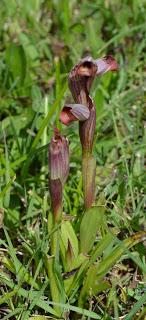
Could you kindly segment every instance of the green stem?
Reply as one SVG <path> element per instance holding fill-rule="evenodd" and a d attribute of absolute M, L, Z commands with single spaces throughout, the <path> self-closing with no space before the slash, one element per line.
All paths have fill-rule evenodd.
<path fill-rule="evenodd" d="M 83 184 L 84 202 L 85 209 L 89 209 L 93 204 L 95 199 L 95 185 L 96 167 L 96 161 L 93 156 L 94 155 L 87 154 L 83 154 L 82 161 L 82 166 Z"/>
<path fill-rule="evenodd" d="M 51 250 L 51 256 L 52 254 L 55 258 L 55 261 L 58 261 L 59 263 L 59 251 L 60 233 L 60 227 L 62 219 L 63 204 L 62 203 L 62 184 L 60 180 L 58 179 L 54 180 L 50 180 L 50 190 L 52 205 L 52 225 L 54 230 L 55 230 L 53 234 L 52 233 Z"/>
<path fill-rule="evenodd" d="M 54 302 L 61 303 L 62 301 L 60 293 L 58 287 L 55 275 L 54 268 L 54 257 L 50 257 L 47 262 L 48 270 L 48 274 L 50 282 L 50 288 L 52 300 Z M 54 305 L 54 309 L 58 315 L 59 316 L 61 316 L 62 312 L 62 308 L 59 306 Z"/>
<path fill-rule="evenodd" d="M 51 247 L 51 256 L 48 260 L 48 274 L 50 282 L 50 289 L 51 293 L 52 301 L 57 303 L 61 303 L 63 302 L 62 298 L 62 294 L 60 293 L 60 289 L 56 275 L 55 266 L 55 265 L 59 266 L 59 262 L 60 240 L 60 232 L 62 217 L 63 206 L 62 201 L 62 186 L 60 182 L 59 184 L 59 180 L 53 180 L 51 181 L 50 182 L 50 187 L 52 206 L 52 210 L 50 218 L 50 220 L 48 216 L 48 229 L 51 234 L 52 232 L 50 245 Z M 62 308 L 59 306 L 54 306 L 54 309 L 58 314 L 60 317 L 62 313 Z"/>
<path fill-rule="evenodd" d="M 96 111 L 95 107 L 92 102 L 89 99 L 89 103 L 93 106 L 90 109 L 90 115 L 89 119 L 83 122 L 80 122 L 79 126 L 80 142 L 81 140 L 82 150 L 82 165 L 83 185 L 84 201 L 84 205 L 85 209 L 89 209 L 93 205 L 95 198 L 95 187 L 96 167 L 96 161 L 93 156 L 92 154 L 94 138 L 96 123 Z"/>

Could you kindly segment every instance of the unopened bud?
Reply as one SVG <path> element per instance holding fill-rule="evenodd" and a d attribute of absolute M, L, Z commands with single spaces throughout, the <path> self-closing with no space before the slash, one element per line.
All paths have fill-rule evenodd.
<path fill-rule="evenodd" d="M 49 147 L 49 160 L 50 178 L 51 180 L 55 180 L 59 179 L 60 180 L 62 184 L 64 184 L 67 178 L 69 171 L 69 150 L 68 141 L 63 135 L 62 137 L 58 130 L 58 129 L 53 130 L 55 131 L 54 137 L 52 138 Z"/>
<path fill-rule="evenodd" d="M 69 150 L 68 141 L 65 137 L 61 136 L 61 135 L 58 129 L 54 129 L 54 136 L 51 140 L 49 147 L 49 175 L 50 173 L 49 182 L 52 209 L 55 220 L 56 221 L 60 221 L 62 213 L 62 200 L 63 186 L 68 176 L 69 170 Z"/>

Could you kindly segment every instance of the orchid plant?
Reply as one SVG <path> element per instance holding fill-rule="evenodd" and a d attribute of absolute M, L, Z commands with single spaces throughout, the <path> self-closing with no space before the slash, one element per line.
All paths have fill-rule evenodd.
<path fill-rule="evenodd" d="M 126 250 L 142 240 L 143 234 L 139 233 L 127 239 L 121 244 L 109 228 L 106 221 L 104 213 L 105 208 L 100 206 L 93 206 L 95 199 L 95 190 L 96 160 L 93 155 L 93 147 L 96 123 L 96 108 L 89 94 L 94 78 L 109 71 L 118 71 L 118 65 L 115 59 L 109 56 L 95 60 L 90 57 L 83 58 L 78 64 L 74 66 L 69 75 L 69 87 L 75 102 L 74 104 L 65 104 L 60 113 L 60 120 L 64 125 L 68 125 L 73 121 L 79 121 L 79 133 L 82 150 L 82 165 L 84 204 L 85 211 L 81 220 L 79 234 L 77 236 L 74 230 L 73 225 L 70 221 L 65 219 L 62 213 L 63 207 L 63 188 L 69 172 L 69 148 L 67 139 L 55 128 L 53 137 L 49 146 L 49 182 L 52 212 L 48 219 L 48 227 L 51 240 L 50 247 L 50 255 L 46 262 L 50 284 L 50 289 L 54 307 L 57 317 L 63 316 L 67 319 L 64 312 L 64 305 L 67 299 L 71 303 L 78 299 L 78 306 L 83 308 L 89 298 L 104 291 L 110 287 L 110 282 L 105 279 L 105 275 L 109 270 L 120 258 Z M 98 319 L 95 313 L 91 312 L 93 319 Z M 97 230 L 99 235 L 98 240 L 95 242 L 97 235 Z M 103 254 L 106 249 L 106 256 Z M 110 250 L 107 249 L 110 244 Z"/>
<path fill-rule="evenodd" d="M 96 108 L 89 94 L 93 81 L 95 77 L 103 74 L 109 71 L 118 71 L 118 65 L 115 59 L 111 55 L 106 57 L 95 60 L 90 57 L 87 57 L 81 60 L 71 71 L 69 75 L 69 87 L 73 97 L 76 103 L 74 104 L 65 105 L 60 114 L 60 119 L 63 124 L 68 125 L 70 122 L 78 120 L 79 122 L 79 132 L 82 149 L 82 163 L 83 183 L 84 201 L 85 209 L 92 207 L 95 199 L 95 191 L 96 161 L 93 156 L 93 146 L 96 123 Z"/>

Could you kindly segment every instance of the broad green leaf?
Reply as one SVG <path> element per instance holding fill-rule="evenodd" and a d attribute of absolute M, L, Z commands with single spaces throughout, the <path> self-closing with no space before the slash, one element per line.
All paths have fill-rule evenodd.
<path fill-rule="evenodd" d="M 29 58 L 28 62 L 29 62 L 30 65 L 32 60 L 35 64 L 36 65 L 38 65 L 38 62 L 37 62 L 39 55 L 39 53 L 37 49 L 37 46 L 34 45 L 31 39 L 31 37 L 30 37 L 23 32 L 22 31 L 19 35 L 19 39 L 21 44 L 22 44 L 24 48 L 25 46 L 25 51 L 27 55 Z"/>
<path fill-rule="evenodd" d="M 10 44 L 6 50 L 6 62 L 8 69 L 10 75 L 12 75 L 14 81 L 20 85 L 23 85 L 25 79 L 26 73 L 26 59 L 25 52 L 22 45 L 17 45 L 13 43 L 11 44 Z"/>
<path fill-rule="evenodd" d="M 43 108 L 43 104 L 41 91 L 39 87 L 38 86 L 34 84 L 32 87 L 31 91 L 32 101 L 32 107 L 34 111 L 41 113 L 41 112 L 43 113 L 44 112 Z"/>
<path fill-rule="evenodd" d="M 91 256 L 86 256 L 87 258 L 81 265 L 77 273 L 74 278 L 74 280 L 72 284 L 68 290 L 68 295 L 72 294 L 71 295 L 71 298 L 73 298 L 78 288 L 82 283 L 88 269 L 97 259 L 97 258 L 101 256 L 108 245 L 109 243 L 113 242 L 114 238 L 114 236 L 110 233 L 109 233 L 103 237 L 95 247 L 93 251 Z"/>
<path fill-rule="evenodd" d="M 87 253 L 92 249 L 96 236 L 97 231 L 103 223 L 104 207 L 100 206 L 102 207 L 94 207 L 86 211 L 82 219 L 80 227 L 80 251 L 83 253 Z"/>
<path fill-rule="evenodd" d="M 72 284 L 73 282 L 79 267 L 89 260 L 89 257 L 85 256 L 87 255 L 79 254 L 79 256 L 73 260 L 71 265 L 70 268 L 70 272 L 65 272 L 67 273 L 63 276 L 66 277 L 64 281 L 65 290 L 68 295 L 68 293 L 69 291 L 72 286 Z"/>

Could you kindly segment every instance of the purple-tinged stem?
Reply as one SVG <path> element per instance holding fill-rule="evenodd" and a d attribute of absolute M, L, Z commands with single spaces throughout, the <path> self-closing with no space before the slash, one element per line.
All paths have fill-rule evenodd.
<path fill-rule="evenodd" d="M 68 142 L 66 138 L 62 136 L 58 130 L 59 129 L 55 129 L 54 132 L 54 136 L 51 140 L 49 147 L 49 185 L 51 201 L 52 213 L 52 217 L 53 227 L 57 230 L 53 233 L 52 238 L 51 253 L 56 256 L 58 251 L 59 238 L 60 230 L 60 225 L 62 220 L 63 200 L 63 188 L 68 175 L 69 169 L 69 151 Z"/>
<path fill-rule="evenodd" d="M 89 208 L 93 205 L 95 198 L 95 184 L 96 166 L 96 162 L 92 154 L 93 145 L 95 129 L 96 125 L 96 110 L 92 100 L 89 95 L 89 91 L 97 71 L 97 66 L 93 62 L 92 58 L 84 58 L 79 64 L 74 67 L 70 73 L 69 78 L 69 86 L 73 96 L 76 103 L 79 103 L 87 106 L 90 112 L 90 115 L 88 119 L 82 122 L 79 122 L 79 131 L 80 139 L 82 147 L 82 168 L 83 184 L 84 202 L 85 210 Z"/>
<path fill-rule="evenodd" d="M 80 139 L 82 147 L 82 163 L 83 185 L 84 201 L 85 209 L 89 208 L 93 205 L 95 198 L 95 186 L 96 166 L 96 162 L 93 156 L 93 146 L 94 138 L 96 123 L 96 109 L 90 96 L 89 97 L 89 92 L 93 81 L 96 76 L 106 73 L 108 71 L 118 71 L 118 65 L 115 59 L 111 56 L 107 56 L 102 58 L 95 60 L 90 57 L 87 57 L 81 60 L 78 64 L 74 66 L 69 75 L 69 87 L 74 99 L 75 103 L 84 105 L 89 109 L 90 115 L 85 121 L 79 121 L 79 131 Z M 70 116 L 71 122 L 73 120 Z"/>

